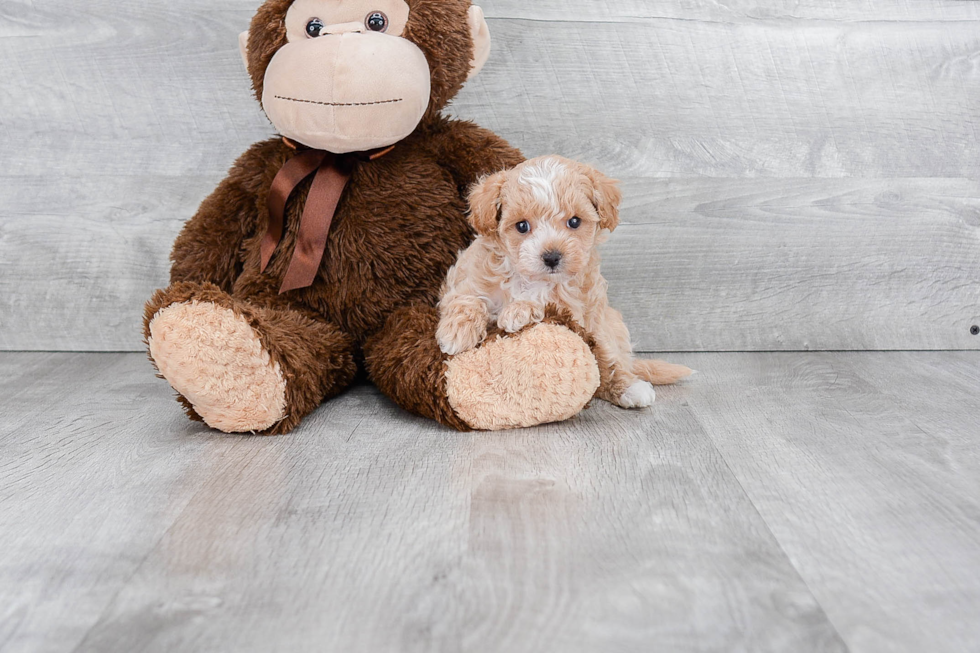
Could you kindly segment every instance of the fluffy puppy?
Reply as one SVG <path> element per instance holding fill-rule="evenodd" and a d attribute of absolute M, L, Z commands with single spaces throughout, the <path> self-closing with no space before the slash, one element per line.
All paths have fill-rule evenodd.
<path fill-rule="evenodd" d="M 554 155 L 530 160 L 514 168 L 482 179 L 470 193 L 470 220 L 479 237 L 461 254 L 443 286 L 437 340 L 442 351 L 451 356 L 473 348 L 485 338 L 488 325 L 493 323 L 510 333 L 543 319 L 547 303 L 565 307 L 596 340 L 601 383 L 597 396 L 625 408 L 650 406 L 655 398 L 654 384 L 671 384 L 693 373 L 689 368 L 660 361 L 634 359 L 629 334 L 620 313 L 608 305 L 606 280 L 600 275 L 600 257 L 595 249 L 618 224 L 621 195 L 618 182 L 581 163 Z"/>

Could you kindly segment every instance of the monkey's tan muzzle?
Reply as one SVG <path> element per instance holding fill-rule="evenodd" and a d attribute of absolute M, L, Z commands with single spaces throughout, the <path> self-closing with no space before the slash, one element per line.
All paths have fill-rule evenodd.
<path fill-rule="evenodd" d="M 263 97 L 263 106 L 269 118 L 284 136 L 310 147 L 340 154 L 389 146 L 409 136 L 425 115 L 430 95 L 430 71 L 424 55 L 416 45 L 405 38 L 372 32 L 343 32 L 291 44 L 279 49 L 266 70 Z"/>

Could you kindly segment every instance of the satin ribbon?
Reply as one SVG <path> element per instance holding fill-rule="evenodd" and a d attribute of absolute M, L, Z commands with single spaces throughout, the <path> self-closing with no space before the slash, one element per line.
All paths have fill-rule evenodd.
<path fill-rule="evenodd" d="M 391 151 L 391 147 L 378 151 L 340 156 L 320 150 L 303 150 L 287 161 L 276 175 L 269 193 L 267 204 L 269 216 L 267 230 L 261 244 L 261 271 L 265 272 L 274 253 L 283 238 L 285 219 L 285 207 L 291 195 L 304 180 L 315 174 L 301 218 L 295 246 L 279 294 L 311 286 L 314 281 L 325 252 L 327 239 L 338 204 L 357 160 L 371 161 Z M 294 146 L 287 140 L 287 145 Z"/>

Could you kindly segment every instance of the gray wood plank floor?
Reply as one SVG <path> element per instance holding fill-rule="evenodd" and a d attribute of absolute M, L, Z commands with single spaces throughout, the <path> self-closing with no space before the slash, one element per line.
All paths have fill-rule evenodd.
<path fill-rule="evenodd" d="M 276 438 L 223 436 L 186 421 L 142 355 L 0 353 L 0 651 L 33 651 L 967 651 L 980 649 L 980 352 L 687 354 L 673 357 L 702 371 L 696 382 L 662 390 L 653 410 L 629 413 L 599 402 L 570 423 L 501 434 L 455 434 L 401 412 L 369 386 L 357 387 L 322 408 L 291 436 Z"/>

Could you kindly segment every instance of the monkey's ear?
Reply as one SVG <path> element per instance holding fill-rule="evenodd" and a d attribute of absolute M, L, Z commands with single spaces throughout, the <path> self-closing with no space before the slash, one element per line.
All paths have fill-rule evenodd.
<path fill-rule="evenodd" d="M 468 12 L 468 20 L 474 47 L 474 58 L 467 79 L 471 79 L 478 74 L 488 60 L 491 49 L 491 39 L 489 29 L 482 8 L 472 5 Z"/>
<path fill-rule="evenodd" d="M 239 41 L 240 53 L 244 64 L 247 70 L 249 65 L 248 58 L 248 49 L 249 31 L 246 31 L 239 34 Z"/>
<path fill-rule="evenodd" d="M 500 172 L 482 179 L 474 186 L 469 195 L 470 211 L 470 223 L 479 235 L 486 236 L 491 236 L 496 233 L 500 222 L 502 209 L 501 198 L 502 189 L 506 179 L 506 172 Z"/>
<path fill-rule="evenodd" d="M 619 181 L 608 177 L 595 169 L 590 169 L 588 174 L 592 187 L 592 202 L 598 212 L 600 219 L 599 227 L 612 231 L 619 225 L 619 208 L 622 198 L 622 193 L 619 187 Z"/>

